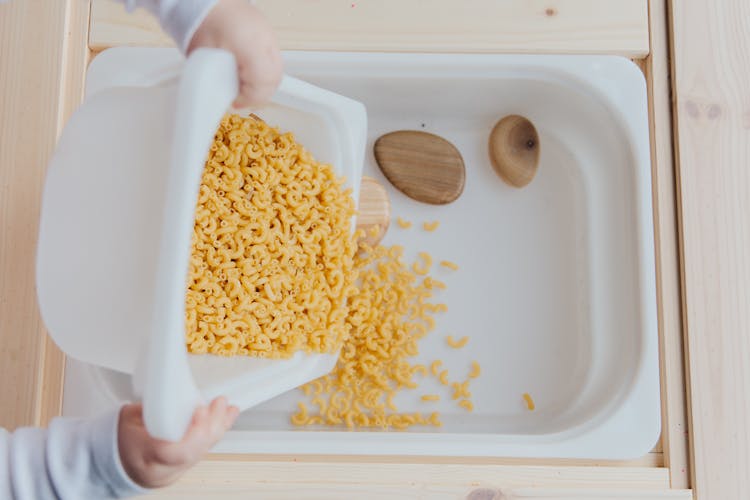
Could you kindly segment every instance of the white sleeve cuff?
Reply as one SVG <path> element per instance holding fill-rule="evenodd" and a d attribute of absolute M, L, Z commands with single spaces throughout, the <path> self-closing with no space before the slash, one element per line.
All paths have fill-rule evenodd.
<path fill-rule="evenodd" d="M 195 32 L 218 0 L 179 0 L 167 11 L 159 12 L 160 22 L 165 31 L 173 38 L 181 51 L 185 54 Z"/>
<path fill-rule="evenodd" d="M 118 428 L 120 409 L 104 414 L 92 420 L 89 428 L 90 448 L 93 452 L 94 462 L 98 467 L 101 475 L 108 483 L 112 491 L 117 498 L 147 493 L 149 490 L 138 485 L 128 476 L 121 462 L 118 444 Z"/>

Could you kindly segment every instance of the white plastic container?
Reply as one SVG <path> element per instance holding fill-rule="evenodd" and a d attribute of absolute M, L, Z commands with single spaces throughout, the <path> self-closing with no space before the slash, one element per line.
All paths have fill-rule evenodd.
<path fill-rule="evenodd" d="M 454 380 L 465 376 L 473 359 L 481 362 L 482 375 L 471 382 L 473 413 L 457 407 L 441 385 L 431 378 L 420 380 L 419 390 L 402 392 L 395 401 L 401 411 L 440 411 L 443 428 L 411 428 L 405 432 L 292 427 L 288 419 L 304 396 L 293 390 L 242 413 L 234 427 L 217 446 L 214 451 L 246 453 L 539 457 L 621 459 L 642 456 L 654 446 L 660 431 L 659 374 L 650 165 L 646 87 L 641 71 L 625 58 L 594 56 L 399 54 L 285 52 L 287 73 L 362 102 L 368 109 L 367 153 L 363 174 L 379 179 L 389 191 L 393 217 L 401 216 L 415 225 L 406 231 L 392 223 L 383 243 L 404 245 L 410 257 L 423 250 L 460 264 L 459 271 L 436 268 L 433 274 L 449 286 L 436 298 L 450 307 L 437 317 L 437 330 L 420 341 L 419 363 L 441 358 Z M 383 133 L 401 129 L 425 130 L 448 138 L 462 154 L 467 168 L 465 192 L 455 203 L 439 207 L 417 203 L 391 187 L 381 174 L 372 155 L 372 143 Z M 487 152 L 487 139 L 494 124 L 502 116 L 515 113 L 530 118 L 540 134 L 540 168 L 533 182 L 521 190 L 508 187 L 494 174 Z M 67 364 L 63 408 L 65 415 L 90 415 L 132 397 L 129 376 L 72 361 Z M 471 337 L 462 350 L 449 349 L 444 341 L 447 334 Z M 424 403 L 418 396 L 429 392 L 444 395 L 440 402 Z M 432 233 L 421 230 L 421 222 L 439 220 L 441 226 Z M 537 410 L 529 412 L 521 396 L 526 391 L 534 398 Z"/>
<path fill-rule="evenodd" d="M 143 398 L 145 423 L 152 436 L 176 441 L 183 436 L 196 405 L 219 395 L 227 395 L 230 402 L 244 410 L 329 372 L 336 360 L 336 354 L 314 355 L 299 353 L 287 360 L 188 354 L 184 343 L 185 296 L 190 244 L 199 184 L 207 153 L 219 122 L 237 94 L 236 64 L 232 55 L 220 50 L 196 50 L 186 62 L 173 50 L 113 49 L 98 56 L 91 65 L 85 101 L 66 125 L 50 164 L 43 194 L 37 265 L 37 289 L 42 316 L 53 339 L 71 358 L 132 376 L 134 393 Z M 255 111 L 271 123 L 291 132 L 321 161 L 330 163 L 339 175 L 344 175 L 358 200 L 366 130 L 366 113 L 362 104 L 286 76 L 269 107 Z"/>

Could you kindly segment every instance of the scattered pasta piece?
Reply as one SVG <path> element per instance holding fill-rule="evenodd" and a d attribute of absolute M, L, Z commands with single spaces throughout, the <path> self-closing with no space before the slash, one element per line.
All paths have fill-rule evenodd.
<path fill-rule="evenodd" d="M 535 404 L 533 400 L 530 395 L 530 394 L 526 393 L 523 393 L 523 398 L 525 401 L 527 406 L 527 410 L 534 411 L 535 407 Z"/>
<path fill-rule="evenodd" d="M 412 226 L 412 222 L 402 219 L 401 217 L 397 217 L 397 224 L 400 228 L 407 229 L 411 227 Z"/>
<path fill-rule="evenodd" d="M 473 404 L 470 400 L 466 399 L 459 401 L 458 405 L 470 412 L 472 412 L 474 408 Z"/>
<path fill-rule="evenodd" d="M 442 364 L 442 360 L 434 360 L 430 365 L 430 371 L 433 376 L 438 376 L 440 368 Z"/>
<path fill-rule="evenodd" d="M 481 368 L 480 364 L 476 361 L 472 361 L 471 365 L 471 369 L 468 375 L 469 378 L 476 378 L 480 376 L 481 372 Z"/>
<path fill-rule="evenodd" d="M 453 392 L 452 399 L 455 400 L 459 399 L 462 395 L 460 384 L 457 382 L 453 382 L 450 384 L 453 389 Z"/>
<path fill-rule="evenodd" d="M 439 280 L 434 279 L 428 276 L 424 280 L 424 285 L 429 289 L 446 289 L 446 287 L 445 283 Z M 444 306 L 444 304 L 438 304 L 438 306 Z"/>
<path fill-rule="evenodd" d="M 435 394 L 427 394 L 429 395 L 425 395 L 421 396 L 421 400 L 424 401 L 438 401 L 440 400 L 440 396 Z"/>
<path fill-rule="evenodd" d="M 452 336 L 453 335 L 449 335 L 445 338 L 447 343 L 451 348 L 458 349 L 464 347 L 468 342 L 470 337 L 466 336 L 465 336 L 458 340 L 454 340 Z"/>
<path fill-rule="evenodd" d="M 417 261 L 411 266 L 415 274 L 422 275 L 427 275 L 429 272 L 432 265 L 432 257 L 426 252 L 419 252 L 418 254 L 423 263 L 421 266 Z"/>
<path fill-rule="evenodd" d="M 423 224 L 423 228 L 425 231 L 432 232 L 436 230 L 439 226 L 439 221 L 434 221 L 432 222 L 424 222 Z"/>
<path fill-rule="evenodd" d="M 447 385 L 449 384 L 448 375 L 448 370 L 443 370 L 438 377 L 441 384 L 443 385 Z"/>
<path fill-rule="evenodd" d="M 425 365 L 421 364 L 417 364 L 412 367 L 412 373 L 417 374 L 423 376 L 427 375 L 427 368 Z"/>
<path fill-rule="evenodd" d="M 454 270 L 454 271 L 459 269 L 458 265 L 450 261 L 445 260 L 441 260 L 443 261 L 440 261 L 440 265 L 449 269 Z"/>

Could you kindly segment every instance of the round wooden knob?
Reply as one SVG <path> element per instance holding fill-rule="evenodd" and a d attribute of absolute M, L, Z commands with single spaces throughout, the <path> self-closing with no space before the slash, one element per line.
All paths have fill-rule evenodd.
<path fill-rule="evenodd" d="M 494 170 L 508 184 L 515 187 L 525 187 L 534 177 L 538 168 L 540 150 L 538 133 L 532 123 L 527 119 L 518 115 L 509 115 L 500 120 L 493 129 L 489 138 L 489 154 Z"/>

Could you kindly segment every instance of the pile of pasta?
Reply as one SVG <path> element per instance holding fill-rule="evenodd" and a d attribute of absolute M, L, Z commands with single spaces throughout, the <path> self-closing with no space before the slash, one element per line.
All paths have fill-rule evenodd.
<path fill-rule="evenodd" d="M 434 314 L 448 309 L 445 305 L 429 302 L 434 290 L 443 286 L 442 282 L 425 276 L 430 268 L 416 263 L 411 269 L 402 259 L 403 248 L 399 246 L 370 248 L 364 245 L 362 250 L 355 258 L 355 265 L 360 271 L 355 294 L 349 298 L 346 322 L 350 329 L 350 335 L 344 344 L 337 364 L 332 373 L 302 386 L 302 390 L 308 397 L 308 402 L 299 402 L 299 411 L 290 419 L 294 425 L 318 424 L 353 427 L 406 428 L 413 425 L 442 426 L 438 412 L 399 412 L 392 398 L 401 390 L 417 388 L 416 377 L 427 375 L 427 366 L 412 363 L 412 358 L 418 354 L 418 341 L 435 327 Z"/>
<path fill-rule="evenodd" d="M 358 292 L 353 285 L 357 275 L 354 258 L 357 247 L 352 235 L 351 223 L 355 210 L 350 190 L 343 187 L 344 180 L 337 177 L 330 166 L 316 162 L 308 151 L 298 144 L 291 133 L 283 133 L 252 117 L 228 115 L 222 120 L 210 150 L 201 182 L 193 236 L 186 304 L 186 343 L 189 352 L 280 358 L 288 357 L 298 350 L 310 352 L 335 352 L 349 334 L 347 299 Z"/>
<path fill-rule="evenodd" d="M 428 367 L 414 362 L 420 340 L 435 328 L 435 314 L 447 310 L 447 305 L 431 301 L 434 293 L 446 284 L 429 276 L 433 258 L 425 251 L 410 265 L 403 260 L 403 247 L 367 246 L 362 231 L 352 232 L 351 223 L 355 210 L 351 193 L 328 165 L 317 162 L 289 133 L 282 133 L 254 117 L 225 116 L 211 146 L 201 183 L 194 227 L 186 303 L 186 342 L 189 353 L 285 358 L 300 350 L 319 353 L 341 351 L 333 373 L 302 386 L 307 398 L 292 417 L 292 424 L 405 429 L 413 425 L 442 426 L 439 412 L 399 412 L 393 398 L 402 390 L 418 388 L 418 377 L 434 376 L 443 386 L 452 387 L 455 404 L 471 412 L 469 381 L 480 373 L 476 361 L 465 382 L 451 381 L 437 360 Z M 456 341 L 448 337 L 450 347 L 462 348 L 469 339 Z M 441 396 L 428 393 L 420 398 L 428 404 Z M 438 221 L 423 224 L 425 231 L 435 231 Z M 442 260 L 442 266 L 456 271 L 457 265 Z M 399 220 L 399 227 L 408 228 L 412 224 Z"/>

